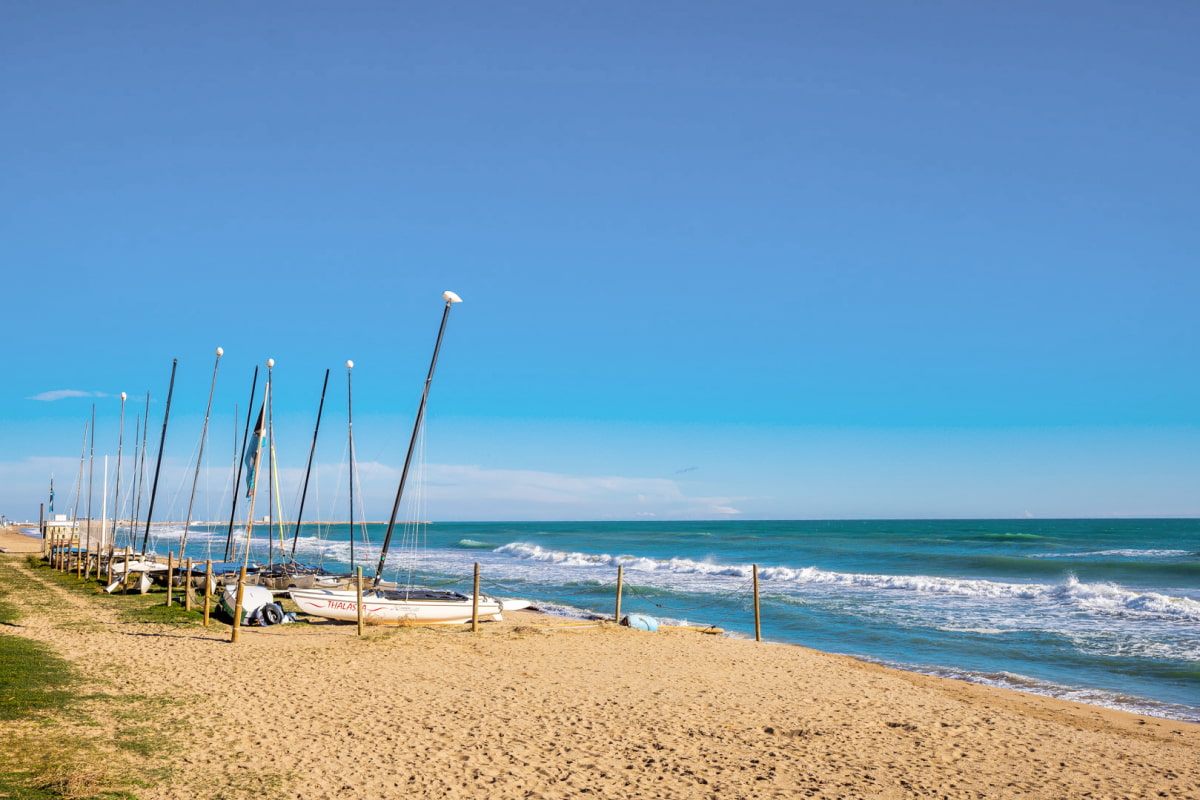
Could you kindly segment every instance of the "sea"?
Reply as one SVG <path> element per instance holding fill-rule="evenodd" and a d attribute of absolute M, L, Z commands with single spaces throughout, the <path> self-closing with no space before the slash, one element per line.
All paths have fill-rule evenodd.
<path fill-rule="evenodd" d="M 1019 519 L 993 520 L 614 522 L 439 522 L 396 529 L 385 578 L 470 591 L 473 563 L 480 564 L 484 593 L 530 599 L 544 612 L 578 619 L 615 613 L 617 569 L 623 566 L 622 613 L 646 614 L 662 624 L 720 627 L 730 636 L 754 637 L 753 574 L 758 569 L 761 638 L 846 655 L 900 669 L 1024 691 L 1153 716 L 1200 723 L 1200 519 Z M 349 525 L 303 525 L 295 542 L 297 559 L 336 571 L 351 568 Z M 373 574 L 386 525 L 356 526 L 354 562 Z M 187 554 L 202 559 L 224 547 L 227 523 L 193 528 Z M 155 538 L 159 553 L 178 544 L 178 531 L 166 526 Z M 261 541 L 252 552 L 260 561 L 267 554 Z M 290 551 L 294 530 L 286 530 L 283 546 Z"/>

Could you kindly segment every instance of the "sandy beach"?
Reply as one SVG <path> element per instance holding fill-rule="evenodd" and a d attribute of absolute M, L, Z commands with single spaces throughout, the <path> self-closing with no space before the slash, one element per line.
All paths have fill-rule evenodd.
<path fill-rule="evenodd" d="M 102 597 L 85 597 L 52 584 L 15 554 L 5 562 L 46 585 L 40 597 L 10 596 L 22 619 L 3 631 L 45 642 L 84 673 L 87 691 L 129 696 L 134 705 L 149 697 L 172 697 L 166 708 L 150 703 L 138 722 L 171 743 L 167 777 L 135 792 L 142 799 L 187 797 L 328 798 L 435 797 L 542 798 L 597 797 L 1036 798 L 1200 797 L 1200 727 L 888 669 L 799 647 L 712 636 L 678 629 L 650 633 L 606 625 L 585 626 L 531 612 L 515 612 L 473 634 L 465 627 L 372 629 L 359 639 L 354 626 L 324 622 L 244 629 L 238 644 L 229 643 L 229 629 L 124 622 Z M 165 766 L 124 754 L 123 771 Z M 90 732 L 100 743 L 119 734 L 120 721 Z M 0 539 L 5 548 L 39 541 L 7 532 Z"/>

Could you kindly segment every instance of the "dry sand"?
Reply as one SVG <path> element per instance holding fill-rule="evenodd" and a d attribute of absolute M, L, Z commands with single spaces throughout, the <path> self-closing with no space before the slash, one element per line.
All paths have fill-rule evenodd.
<path fill-rule="evenodd" d="M 562 620 L 519 611 L 473 635 L 465 627 L 372 629 L 359 639 L 353 625 L 320 623 L 243 630 L 239 644 L 229 644 L 229 627 L 185 628 L 121 622 L 102 597 L 84 598 L 48 584 L 42 597 L 22 602 L 22 627 L 5 630 L 49 643 L 81 668 L 94 692 L 176 697 L 171 721 L 149 706 L 141 724 L 160 727 L 173 744 L 170 781 L 136 792 L 140 798 L 559 798 L 588 796 L 610 798 L 1200 798 L 1200 727 L 898 671 L 801 648 L 671 630 L 651 633 L 609 626 L 565 627 Z M 8 562 L 28 570 L 16 555 Z"/>

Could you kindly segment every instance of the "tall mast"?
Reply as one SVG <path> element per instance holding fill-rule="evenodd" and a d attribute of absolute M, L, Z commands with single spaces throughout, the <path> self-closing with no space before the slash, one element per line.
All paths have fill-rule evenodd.
<path fill-rule="evenodd" d="M 268 484 L 268 566 L 273 565 L 275 522 L 275 500 L 276 490 L 273 427 L 273 392 L 268 391 L 266 399 L 267 409 Z M 269 358 L 267 362 L 268 370 L 268 387 L 273 386 L 273 371 L 274 359 Z"/>
<path fill-rule="evenodd" d="M 241 452 L 237 459 L 235 482 L 234 481 L 231 515 L 227 533 L 227 539 L 224 558 L 227 562 L 233 560 L 233 534 L 244 459 L 253 405 L 257 384 L 258 367 L 256 364 L 254 372 L 247 415 L 242 439 Z M 235 428 L 235 447 L 236 445 L 236 426 Z M 235 427 L 236 425 L 236 411 L 235 413 Z"/>
<path fill-rule="evenodd" d="M 114 510 L 114 515 L 112 525 L 112 537 L 115 544 L 118 522 L 120 514 L 120 486 L 121 466 L 123 446 L 123 433 L 125 409 L 127 394 L 123 391 L 120 395 L 121 403 L 118 454 L 115 479 L 114 500 L 113 506 Z"/>
<path fill-rule="evenodd" d="M 149 500 L 146 524 L 142 545 L 142 553 L 144 554 L 148 545 L 148 539 L 152 521 L 152 517 L 160 471 L 172 399 L 173 387 L 177 365 L 177 359 L 173 359 L 172 371 L 170 380 L 158 453 L 156 459 L 156 467 Z"/>
<path fill-rule="evenodd" d="M 255 439 L 252 445 L 253 447 L 251 471 L 247 479 L 247 496 L 250 500 L 243 565 L 248 565 L 252 533 L 254 521 L 254 511 L 258 484 L 261 478 L 260 470 L 263 441 L 266 437 L 265 424 L 265 415 L 271 391 L 271 383 L 269 378 L 265 385 L 263 401 L 258 419 L 255 425 Z M 268 501 L 270 501 L 270 476 L 268 476 Z M 273 359 L 268 359 L 268 367 L 273 366 Z"/>
<path fill-rule="evenodd" d="M 381 579 L 407 477 L 423 418 L 432 379 L 451 306 L 462 301 L 454 292 L 446 291 L 442 296 L 446 302 L 429 370 L 423 389 L 398 488 L 372 584 L 372 589 L 377 589 Z"/>
<path fill-rule="evenodd" d="M 85 538 L 87 546 L 90 550 L 91 542 L 92 505 L 93 493 L 94 453 L 95 425 L 95 404 L 93 403 L 91 409 L 91 422 L 90 445 L 88 464 L 88 487 L 87 510 L 87 532 Z"/>
<path fill-rule="evenodd" d="M 136 528 L 140 521 L 140 509 L 145 478 L 145 468 L 148 431 L 150 392 L 147 390 L 145 408 L 145 413 L 142 418 L 140 452 L 135 460 L 137 471 L 137 488 L 134 518 L 131 521 L 128 534 L 131 548 L 135 542 Z"/>
<path fill-rule="evenodd" d="M 107 474 L 108 456 L 104 456 L 104 466 L 102 476 L 102 491 L 101 500 L 102 504 L 101 513 L 101 529 L 99 550 L 103 552 L 107 539 L 107 515 L 106 511 L 107 499 Z M 99 557 L 97 562 L 99 565 Z"/>
<path fill-rule="evenodd" d="M 350 500 L 349 521 L 350 565 L 352 574 L 355 569 L 355 555 L 354 500 L 355 454 L 352 421 L 352 387 L 351 374 L 354 362 L 349 359 L 346 363 L 347 368 L 348 432 L 349 462 L 349 496 Z"/>
<path fill-rule="evenodd" d="M 72 512 L 72 519 L 73 523 L 77 521 L 78 517 L 78 510 L 82 488 L 83 467 L 85 462 L 88 433 L 90 429 L 88 422 L 85 422 L 85 427 L 81 449 L 80 467 L 76 485 L 75 498 L 74 506 Z"/>
<path fill-rule="evenodd" d="M 185 521 L 185 525 L 179 548 L 179 555 L 182 560 L 186 548 L 193 507 L 205 445 L 218 367 L 223 351 L 222 347 L 217 347 L 210 390 L 198 452 L 192 487 Z"/>
<path fill-rule="evenodd" d="M 330 371 L 326 369 L 316 422 L 301 495 L 290 556 L 290 560 L 294 562 L 296 550 L 307 492 L 323 410 Z"/>

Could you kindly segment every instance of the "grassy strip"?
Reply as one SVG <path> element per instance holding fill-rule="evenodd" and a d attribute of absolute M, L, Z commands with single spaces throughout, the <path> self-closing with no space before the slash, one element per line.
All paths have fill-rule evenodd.
<path fill-rule="evenodd" d="M 76 679 L 70 664 L 52 653 L 50 648 L 41 643 L 15 635 L 0 636 L 0 720 L 16 720 L 41 712 L 62 707 L 72 697 L 66 690 Z M 37 590 L 33 582 L 7 564 L 0 563 L 0 622 L 19 630 L 19 612 L 9 599 L 17 592 Z"/>
<path fill-rule="evenodd" d="M 21 615 L 17 600 L 24 606 L 50 605 L 43 583 L 15 567 L 12 558 L 0 557 L 0 622 L 10 627 L 0 634 L 0 720 L 6 720 L 4 746 L 0 748 L 0 798 L 23 798 L 27 800 L 136 800 L 126 788 L 131 782 L 114 778 L 114 770 L 127 760 L 120 752 L 140 757 L 161 746 L 148 729 L 131 734 L 128 730 L 111 743 L 118 752 L 104 751 L 88 728 L 94 727 L 93 715 L 112 717 L 120 714 L 130 699 L 71 691 L 81 679 L 71 663 L 54 654 L 47 645 L 19 636 Z M 80 584 L 76 579 L 47 570 L 37 576 L 67 578 L 61 585 Z"/>
<path fill-rule="evenodd" d="M 166 588 L 156 586 L 144 595 L 134 592 L 126 594 L 119 591 L 112 594 L 104 593 L 104 582 L 92 579 L 78 579 L 74 572 L 63 572 L 52 568 L 38 556 L 30 556 L 27 560 L 28 565 L 44 580 L 51 582 L 65 589 L 87 597 L 102 596 L 111 605 L 120 611 L 126 622 L 183 625 L 194 625 L 202 623 L 203 617 L 202 608 L 189 611 L 184 608 L 182 589 L 173 590 L 172 605 L 166 606 Z"/>

